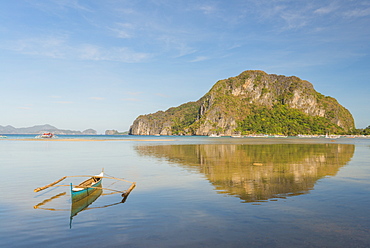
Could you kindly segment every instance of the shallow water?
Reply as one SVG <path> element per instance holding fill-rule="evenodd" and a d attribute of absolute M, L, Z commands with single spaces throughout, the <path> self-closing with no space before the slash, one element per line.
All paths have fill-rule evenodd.
<path fill-rule="evenodd" d="M 319 139 L 277 138 L 273 139 L 259 138 L 241 139 L 233 138 L 185 137 L 145 137 L 126 136 L 122 137 L 99 137 L 99 142 L 83 141 L 42 141 L 0 140 L 0 161 L 4 181 L 0 201 L 0 247 L 110 247 L 115 246 L 138 247 L 355 247 L 370 247 L 370 241 L 370 193 L 370 139 Z M 71 201 L 68 187 L 54 187 L 34 194 L 33 189 L 51 183 L 63 176 L 98 174 L 102 168 L 110 175 L 137 182 L 137 186 L 123 204 L 120 194 L 107 195 L 107 189 L 88 206 L 71 219 Z M 127 189 L 131 184 L 103 179 L 103 187 L 121 190 Z M 78 183 L 82 178 L 68 178 L 59 184 Z"/>

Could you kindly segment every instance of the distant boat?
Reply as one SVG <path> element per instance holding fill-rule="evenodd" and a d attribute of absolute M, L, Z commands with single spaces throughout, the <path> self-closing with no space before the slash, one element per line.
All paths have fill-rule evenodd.
<path fill-rule="evenodd" d="M 274 135 L 270 137 L 279 138 L 286 138 L 289 136 L 283 135 Z"/>
<path fill-rule="evenodd" d="M 53 133 L 49 132 L 44 132 L 44 133 L 35 137 L 36 138 L 56 138 L 56 137 Z"/>
<path fill-rule="evenodd" d="M 72 202 L 77 201 L 81 199 L 90 195 L 99 188 L 101 188 L 102 179 L 104 176 L 104 172 L 102 172 L 98 175 L 94 176 L 84 181 L 75 187 L 74 188 L 71 183 L 71 193 Z"/>
<path fill-rule="evenodd" d="M 337 139 L 341 137 L 340 135 L 330 135 L 326 134 L 325 137 L 325 138 L 332 139 Z"/>
<path fill-rule="evenodd" d="M 240 134 L 235 134 L 230 136 L 233 138 L 242 138 L 242 135 Z"/>
<path fill-rule="evenodd" d="M 250 135 L 246 135 L 245 137 L 252 138 L 268 138 L 269 136 L 265 134 L 248 134 Z"/>
<path fill-rule="evenodd" d="M 222 137 L 220 135 L 214 134 L 210 134 L 209 137 Z"/>

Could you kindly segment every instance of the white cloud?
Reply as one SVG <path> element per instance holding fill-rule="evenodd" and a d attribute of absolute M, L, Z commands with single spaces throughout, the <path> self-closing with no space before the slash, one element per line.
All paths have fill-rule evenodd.
<path fill-rule="evenodd" d="M 308 21 L 306 16 L 301 13 L 297 12 L 292 12 L 288 11 L 281 14 L 281 18 L 285 21 L 287 25 L 284 27 L 287 29 L 295 29 L 300 28 L 306 26 Z"/>
<path fill-rule="evenodd" d="M 113 31 L 118 38 L 126 39 L 134 37 L 133 31 L 135 30 L 135 26 L 133 24 L 129 23 L 117 23 L 114 28 L 108 28 L 112 31 Z"/>
<path fill-rule="evenodd" d="M 358 9 L 350 10 L 344 13 L 346 14 L 343 14 L 347 17 L 353 18 L 357 18 L 361 17 L 370 16 L 370 8 L 367 8 L 363 9 Z"/>
<path fill-rule="evenodd" d="M 86 11 L 91 12 L 91 10 L 85 6 L 81 5 L 78 0 L 54 0 L 53 3 L 61 7 L 62 8 L 69 8 L 73 9 Z"/>
<path fill-rule="evenodd" d="M 87 7 L 80 4 L 78 0 L 53 0 L 49 1 L 29 1 L 32 5 L 41 10 L 49 14 L 51 13 L 55 15 L 61 15 L 60 12 L 61 10 L 65 11 L 70 9 L 85 12 L 93 12 L 92 10 Z"/>
<path fill-rule="evenodd" d="M 131 102 L 137 102 L 142 100 L 135 98 L 134 98 L 124 98 L 121 100 Z"/>
<path fill-rule="evenodd" d="M 152 55 L 148 53 L 142 53 L 133 51 L 129 48 L 125 47 L 115 47 L 107 49 L 94 45 L 86 44 L 81 47 L 79 55 L 79 58 L 84 60 L 107 61 L 116 61 L 130 63 L 137 63 L 145 61 L 151 57 Z"/>
<path fill-rule="evenodd" d="M 26 106 L 20 106 L 22 107 L 18 107 L 18 109 L 29 110 L 33 108 Z"/>
<path fill-rule="evenodd" d="M 102 47 L 91 44 L 85 44 L 81 45 L 77 44 L 71 44 L 71 43 L 66 36 L 57 37 L 51 36 L 50 37 L 32 38 L 8 42 L 9 43 L 1 46 L 3 48 L 14 51 L 21 54 L 59 59 L 77 59 L 99 61 L 116 61 L 128 63 L 137 63 L 145 61 L 152 57 L 150 53 L 136 52 L 127 47 Z"/>
<path fill-rule="evenodd" d="M 194 59 L 189 62 L 198 62 L 208 60 L 209 58 L 205 56 L 199 56 Z"/>
<path fill-rule="evenodd" d="M 319 14 L 324 15 L 322 14 L 327 14 L 331 13 L 335 11 L 340 7 L 338 6 L 333 3 L 332 3 L 328 6 L 322 7 L 315 10 L 314 12 L 315 14 Z"/>
<path fill-rule="evenodd" d="M 135 96 L 138 95 L 142 94 L 144 92 L 124 92 L 127 94 Z"/>
<path fill-rule="evenodd" d="M 170 96 L 167 95 L 162 93 L 156 93 L 155 95 L 165 98 L 169 98 Z"/>
<path fill-rule="evenodd" d="M 90 99 L 100 101 L 105 99 L 106 98 L 100 97 L 90 97 Z"/>
<path fill-rule="evenodd" d="M 64 104 L 72 104 L 75 102 L 69 101 L 56 101 L 53 103 Z"/>
<path fill-rule="evenodd" d="M 163 44 L 165 48 L 165 50 L 171 51 L 175 51 L 177 53 L 173 56 L 175 57 L 180 57 L 194 53 L 196 50 L 187 44 L 186 38 L 180 38 L 184 36 L 182 35 L 166 35 L 168 34 L 160 36 L 156 39 Z"/>
<path fill-rule="evenodd" d="M 16 41 L 11 43 L 13 44 L 7 46 L 9 50 L 12 50 L 22 54 L 41 56 L 49 57 L 54 58 L 65 58 L 65 51 L 71 49 L 66 46 L 66 37 L 61 37 L 49 36 L 51 37 L 31 38 Z"/>
<path fill-rule="evenodd" d="M 197 9 L 201 11 L 205 14 L 211 14 L 215 12 L 216 12 L 217 8 L 215 6 L 211 5 L 201 5 L 200 7 L 199 5 Z"/>

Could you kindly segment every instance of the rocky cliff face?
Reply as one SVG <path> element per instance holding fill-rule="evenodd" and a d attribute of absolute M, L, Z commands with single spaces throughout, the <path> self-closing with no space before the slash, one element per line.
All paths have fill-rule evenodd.
<path fill-rule="evenodd" d="M 279 75 L 269 74 L 262 71 L 245 71 L 238 76 L 223 80 L 218 81 L 206 95 L 196 102 L 187 103 L 175 108 L 171 108 L 165 112 L 161 111 L 154 114 L 139 116 L 134 122 L 130 130 L 130 134 L 139 135 L 152 135 L 156 134 L 167 135 L 175 134 L 202 135 L 208 135 L 214 133 L 229 135 L 233 134 L 238 127 L 239 123 L 252 113 L 252 109 L 264 108 L 268 109 L 278 105 L 284 106 L 290 109 L 295 109 L 308 116 L 324 118 L 341 129 L 347 131 L 354 128 L 354 121 L 352 116 L 349 111 L 342 106 L 333 98 L 324 96 L 314 90 L 313 85 L 307 81 L 302 80 L 297 77 L 288 77 Z"/>

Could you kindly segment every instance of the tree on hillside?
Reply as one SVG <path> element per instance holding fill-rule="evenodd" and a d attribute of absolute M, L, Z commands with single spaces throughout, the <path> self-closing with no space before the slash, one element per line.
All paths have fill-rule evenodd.
<path fill-rule="evenodd" d="M 362 134 L 365 135 L 370 135 L 370 124 L 369 126 L 364 129 L 363 128 Z"/>

